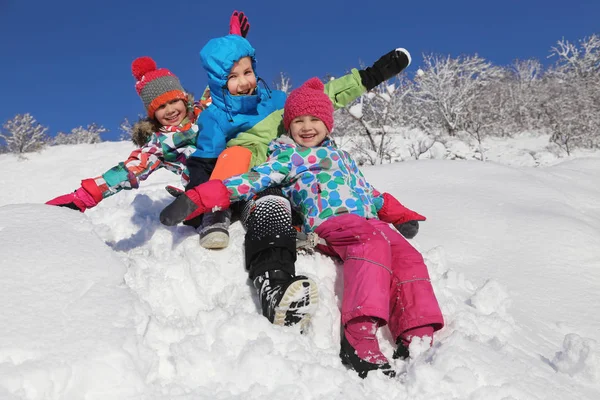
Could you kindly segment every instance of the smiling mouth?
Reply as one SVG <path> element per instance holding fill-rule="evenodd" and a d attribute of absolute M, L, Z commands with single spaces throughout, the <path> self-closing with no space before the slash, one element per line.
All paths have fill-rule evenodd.
<path fill-rule="evenodd" d="M 179 118 L 180 114 L 178 113 L 172 116 L 164 118 L 169 122 L 172 122 L 177 120 Z"/>
<path fill-rule="evenodd" d="M 235 94 L 232 95 L 234 96 L 241 96 L 250 95 L 254 94 L 255 88 L 253 88 L 242 92 L 238 92 Z"/>

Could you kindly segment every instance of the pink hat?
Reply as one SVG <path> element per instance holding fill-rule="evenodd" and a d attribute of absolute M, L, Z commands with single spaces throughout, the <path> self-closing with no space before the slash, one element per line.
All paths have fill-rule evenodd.
<path fill-rule="evenodd" d="M 300 116 L 309 115 L 319 118 L 325 125 L 330 133 L 332 131 L 334 122 L 333 114 L 334 110 L 333 105 L 328 95 L 324 93 L 324 86 L 319 78 L 315 77 L 308 80 L 301 86 L 290 93 L 285 103 L 283 120 L 285 130 L 289 131 L 290 124 L 293 119 Z"/>

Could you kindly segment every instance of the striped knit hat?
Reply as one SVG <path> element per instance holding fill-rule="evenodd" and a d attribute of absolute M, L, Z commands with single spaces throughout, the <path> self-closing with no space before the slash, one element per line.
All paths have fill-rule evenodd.
<path fill-rule="evenodd" d="M 290 93 L 285 103 L 283 120 L 285 130 L 288 131 L 292 120 L 297 117 L 305 115 L 310 115 L 319 118 L 325 125 L 330 133 L 332 132 L 334 121 L 333 114 L 334 110 L 333 105 L 328 95 L 324 93 L 324 85 L 319 78 L 315 77 L 308 80 L 301 86 Z"/>
<path fill-rule="evenodd" d="M 142 100 L 150 118 L 154 118 L 155 111 L 162 105 L 175 99 L 180 99 L 187 102 L 187 96 L 177 77 L 172 72 L 165 68 L 157 69 L 157 65 L 153 59 L 149 57 L 139 57 L 133 61 L 131 68 L 136 81 L 135 88 Z"/>

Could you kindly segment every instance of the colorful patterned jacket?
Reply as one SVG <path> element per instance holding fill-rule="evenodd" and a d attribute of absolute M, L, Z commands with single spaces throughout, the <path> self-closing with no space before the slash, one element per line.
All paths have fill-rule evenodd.
<path fill-rule="evenodd" d="M 197 143 L 198 150 L 192 156 L 200 158 L 216 158 L 226 147 L 241 146 L 249 149 L 252 153 L 251 167 L 266 162 L 269 143 L 284 132 L 282 118 L 286 95 L 283 91 L 272 91 L 259 86 L 253 95 L 243 96 L 232 96 L 226 88 L 228 74 L 235 62 L 244 57 L 251 57 L 254 71 L 257 76 L 255 50 L 247 40 L 237 35 L 229 35 L 208 41 L 200 53 L 203 66 L 207 72 L 212 98 L 212 106 L 200 115 L 199 120 L 200 132 Z M 353 69 L 351 73 L 329 82 L 325 86 L 325 91 L 333 102 L 335 108 L 342 108 L 365 92 L 358 70 Z"/>
<path fill-rule="evenodd" d="M 266 163 L 255 167 L 248 173 L 235 176 L 223 182 L 231 194 L 230 201 L 246 200 L 268 187 L 281 186 L 286 197 L 290 199 L 292 206 L 303 217 L 303 231 L 311 232 L 329 217 L 350 213 L 367 218 L 378 218 L 378 212 L 384 205 L 384 196 L 375 190 L 366 180 L 354 161 L 347 152 L 337 148 L 332 140 L 327 139 L 318 147 L 308 148 L 298 145 L 286 136 L 282 136 L 279 140 L 273 141 L 270 147 L 271 153 Z"/>
<path fill-rule="evenodd" d="M 138 188 L 140 183 L 156 170 L 164 168 L 180 176 L 184 187 L 189 180 L 189 174 L 186 166 L 187 160 L 196 150 L 195 145 L 198 133 L 197 117 L 210 105 L 210 92 L 207 87 L 200 101 L 194 103 L 191 98 L 188 116 L 178 127 L 164 127 L 157 131 L 153 130 L 150 122 L 145 122 L 144 131 L 140 136 L 146 136 L 141 141 L 146 143 L 135 142 L 141 147 L 131 152 L 129 156 L 125 161 L 121 162 L 93 180 L 98 189 L 86 187 L 96 193 L 100 192 L 103 198 L 109 197 L 123 190 Z M 88 179 L 86 185 L 90 184 Z"/>

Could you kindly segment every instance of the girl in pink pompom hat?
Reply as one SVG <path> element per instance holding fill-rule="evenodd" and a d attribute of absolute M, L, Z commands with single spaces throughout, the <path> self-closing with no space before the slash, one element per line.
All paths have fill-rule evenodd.
<path fill-rule="evenodd" d="M 292 207 L 302 218 L 302 232 L 311 235 L 317 234 L 319 239 L 316 248 L 323 253 L 340 258 L 343 262 L 344 283 L 341 316 L 342 328 L 340 358 L 363 378 L 372 370 L 381 370 L 390 377 L 396 375 L 386 357 L 381 351 L 377 337 L 378 328 L 387 324 L 397 345 L 393 358 L 405 358 L 409 356 L 409 346 L 414 337 L 432 343 L 434 332 L 442 328 L 444 321 L 422 256 L 390 223 L 398 229 L 405 223 L 426 220 L 423 216 L 405 207 L 389 194 L 378 192 L 365 178 L 350 155 L 336 146 L 330 136 L 334 125 L 332 103 L 324 92 L 322 82 L 317 78 L 312 78 L 290 94 L 286 101 L 283 116 L 284 126 L 291 138 L 283 136 L 270 144 L 271 153 L 266 163 L 256 166 L 248 173 L 232 177 L 222 182 L 213 181 L 193 189 L 198 212 L 203 212 L 215 206 L 228 207 L 231 201 L 246 200 L 271 187 L 278 186 L 290 200 Z"/>

